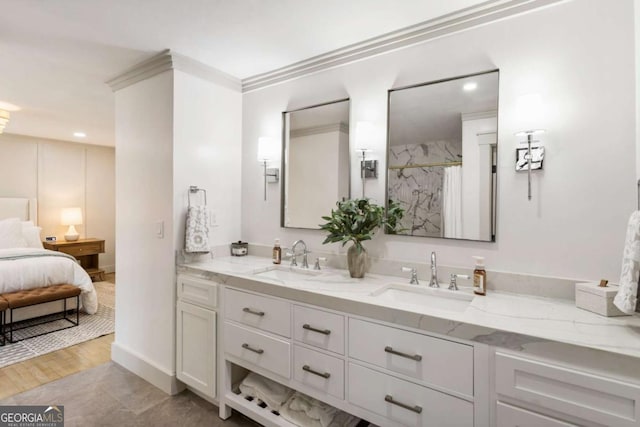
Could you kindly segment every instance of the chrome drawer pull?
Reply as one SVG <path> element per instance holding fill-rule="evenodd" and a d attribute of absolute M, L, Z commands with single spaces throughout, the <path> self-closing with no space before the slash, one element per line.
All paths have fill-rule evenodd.
<path fill-rule="evenodd" d="M 315 332 L 326 335 L 328 335 L 332 332 L 330 330 L 326 329 L 318 329 L 313 327 L 308 324 L 305 324 L 301 327 L 303 327 L 303 329 Z"/>
<path fill-rule="evenodd" d="M 265 312 L 261 311 L 255 311 L 248 307 L 244 307 L 242 311 L 246 313 L 247 313 L 259 316 L 264 316 L 265 314 Z"/>
<path fill-rule="evenodd" d="M 242 343 L 242 348 L 243 348 L 256 353 L 259 354 L 263 354 L 264 352 L 264 350 L 262 349 L 258 349 L 252 348 L 249 344 L 245 343 L 243 345 Z"/>
<path fill-rule="evenodd" d="M 419 355 L 412 355 L 394 350 L 391 346 L 386 346 L 384 350 L 385 352 L 411 359 L 417 361 L 421 361 L 423 356 Z"/>
<path fill-rule="evenodd" d="M 422 412 L 422 407 L 415 405 L 417 406 L 411 406 L 394 400 L 392 396 L 390 395 L 386 395 L 385 397 L 385 401 L 403 408 L 419 414 Z"/>
<path fill-rule="evenodd" d="M 314 370 L 307 365 L 305 365 L 301 368 L 305 371 L 318 376 L 322 377 L 326 379 L 330 378 L 331 374 L 326 372 L 324 373 L 319 372 Z"/>

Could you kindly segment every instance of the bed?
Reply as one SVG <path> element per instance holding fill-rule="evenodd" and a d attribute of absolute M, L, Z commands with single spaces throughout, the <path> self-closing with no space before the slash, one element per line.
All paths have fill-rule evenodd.
<path fill-rule="evenodd" d="M 37 203 L 36 199 L 14 198 L 0 198 L 0 293 L 5 293 L 66 283 L 79 287 L 82 292 L 80 296 L 81 308 L 89 314 L 94 314 L 98 307 L 97 294 L 90 277 L 73 257 L 59 252 L 43 249 L 40 239 L 40 229 L 37 225 Z M 14 320 L 9 316 L 5 322 L 19 321 L 63 311 L 64 300 L 24 308 L 16 312 Z M 67 309 L 76 308 L 76 298 L 67 299 Z"/>

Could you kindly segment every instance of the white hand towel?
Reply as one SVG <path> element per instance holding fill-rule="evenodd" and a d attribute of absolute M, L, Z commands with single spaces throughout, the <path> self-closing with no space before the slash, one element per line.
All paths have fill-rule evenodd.
<path fill-rule="evenodd" d="M 294 392 L 287 387 L 259 375 L 252 372 L 242 381 L 239 387 L 241 392 L 247 395 L 263 401 L 271 410 L 279 411 L 292 394 Z"/>
<path fill-rule="evenodd" d="M 209 213 L 206 206 L 190 206 L 187 211 L 185 241 L 185 251 L 189 253 L 209 253 Z"/>
<path fill-rule="evenodd" d="M 627 314 L 634 314 L 636 309 L 638 292 L 638 282 L 640 274 L 640 211 L 635 211 L 631 216 L 628 223 L 627 232 L 623 254 L 622 269 L 618 292 L 614 300 L 614 304 L 623 312 Z"/>
<path fill-rule="evenodd" d="M 281 414 L 284 418 L 295 424 L 306 426 L 321 427 L 328 427 L 336 416 L 339 410 L 325 403 L 303 394 L 296 392 L 283 407 Z"/>

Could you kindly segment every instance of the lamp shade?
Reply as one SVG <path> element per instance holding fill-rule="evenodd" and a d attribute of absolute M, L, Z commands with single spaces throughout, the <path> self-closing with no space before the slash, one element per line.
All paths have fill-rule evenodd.
<path fill-rule="evenodd" d="M 82 213 L 81 208 L 77 207 L 73 207 L 71 208 L 66 208 L 61 211 L 61 225 L 71 226 L 72 225 L 79 225 L 83 224 Z"/>
<path fill-rule="evenodd" d="M 541 95 L 536 93 L 531 93 L 520 96 L 517 100 L 515 111 L 516 129 L 524 130 L 525 131 L 537 129 L 542 125 L 544 125 L 544 108 Z"/>
<path fill-rule="evenodd" d="M 275 139 L 270 137 L 260 137 L 258 141 L 258 153 L 257 157 L 260 162 L 277 160 L 279 152 Z"/>
<path fill-rule="evenodd" d="M 357 151 L 371 151 L 372 142 L 375 137 L 375 130 L 374 125 L 370 122 L 364 121 L 360 121 L 356 123 L 355 134 L 355 146 Z"/>

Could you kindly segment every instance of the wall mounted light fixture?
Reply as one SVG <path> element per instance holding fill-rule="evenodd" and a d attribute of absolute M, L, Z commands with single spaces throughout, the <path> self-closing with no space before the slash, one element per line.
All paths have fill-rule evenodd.
<path fill-rule="evenodd" d="M 526 141 L 520 141 L 520 143 L 526 143 L 527 145 L 526 153 L 522 156 L 520 148 L 517 150 L 516 161 L 516 170 L 519 171 L 525 170 L 525 166 L 528 173 L 528 200 L 532 200 L 531 179 L 531 174 L 533 169 L 542 169 L 542 163 L 544 156 L 544 147 L 534 147 L 532 150 L 532 143 L 539 142 L 539 140 L 533 140 L 534 135 L 539 135 L 546 131 L 542 129 L 536 129 L 534 130 L 528 130 L 519 132 L 515 134 L 518 137 L 526 137 Z"/>
<path fill-rule="evenodd" d="M 268 168 L 268 163 L 278 160 L 279 151 L 275 139 L 270 137 L 260 137 L 258 141 L 258 161 L 263 164 L 264 192 L 264 200 L 267 201 L 267 183 L 275 183 L 279 182 L 279 168 Z"/>
<path fill-rule="evenodd" d="M 378 165 L 377 160 L 367 160 L 365 155 L 373 151 L 370 146 L 374 133 L 373 123 L 361 121 L 362 122 L 357 122 L 355 131 L 356 137 L 356 151 L 361 153 L 360 169 L 362 184 L 362 197 L 365 198 L 365 179 L 370 178 L 377 178 L 377 167 Z"/>

